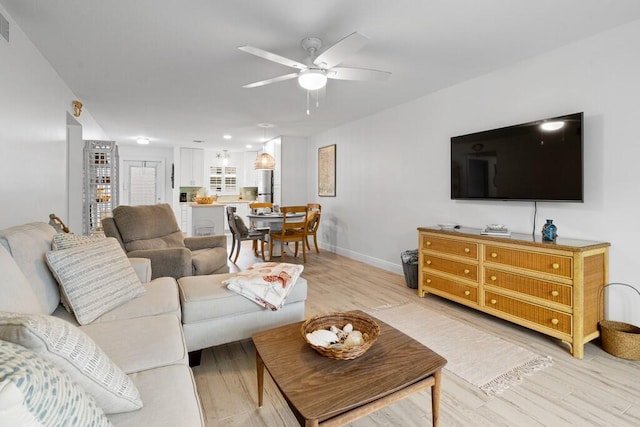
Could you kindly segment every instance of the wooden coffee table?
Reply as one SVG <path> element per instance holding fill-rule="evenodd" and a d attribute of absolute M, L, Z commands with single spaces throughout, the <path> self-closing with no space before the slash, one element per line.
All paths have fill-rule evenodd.
<path fill-rule="evenodd" d="M 431 387 L 433 426 L 438 426 L 439 403 L 441 386 L 441 370 L 447 362 L 444 358 L 410 337 L 376 318 L 381 330 L 381 334 L 371 348 L 363 355 L 353 360 L 335 360 L 322 356 L 310 347 L 303 338 L 300 331 L 302 321 L 255 334 L 252 338 L 256 348 L 256 354 L 259 407 L 263 404 L 264 367 L 268 371 L 301 425 L 310 426 L 334 426 L 346 424 L 402 399 L 411 394 Z"/>

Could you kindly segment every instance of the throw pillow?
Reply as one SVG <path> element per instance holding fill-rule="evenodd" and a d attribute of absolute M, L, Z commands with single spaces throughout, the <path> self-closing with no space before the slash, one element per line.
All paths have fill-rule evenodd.
<path fill-rule="evenodd" d="M 64 371 L 87 392 L 93 396 L 100 407 L 107 413 L 127 412 L 142 408 L 139 392 L 129 377 L 117 366 L 110 359 L 87 334 L 68 322 L 52 316 L 0 312 L 0 339 L 28 348 Z"/>
<path fill-rule="evenodd" d="M 37 426 L 56 427 L 60 426 L 97 427 L 112 425 L 93 398 L 73 382 L 69 376 L 50 362 L 40 357 L 34 352 L 18 345 L 0 340 L 0 426 Z"/>
<path fill-rule="evenodd" d="M 52 243 L 52 249 L 55 250 L 67 249 L 73 247 L 89 243 L 93 243 L 105 239 L 105 237 L 100 235 L 90 236 L 85 236 L 77 235 L 69 233 L 59 233 L 54 235 Z"/>
<path fill-rule="evenodd" d="M 238 273 L 224 281 L 222 283 L 227 285 L 228 289 L 239 294 L 268 309 L 275 311 L 281 308 L 303 270 L 304 266 L 286 263 L 266 262 L 254 264 L 246 270 Z"/>
<path fill-rule="evenodd" d="M 46 253 L 47 262 L 56 279 L 61 286 L 62 291 L 78 322 L 83 325 L 90 323 L 105 313 L 143 294 L 145 290 L 124 252 L 115 238 L 106 238 L 93 243 L 57 251 L 51 251 Z"/>
<path fill-rule="evenodd" d="M 234 215 L 234 219 L 236 224 L 236 226 L 241 236 L 247 236 L 248 234 L 248 230 L 242 219 L 242 218 L 237 215 Z"/>

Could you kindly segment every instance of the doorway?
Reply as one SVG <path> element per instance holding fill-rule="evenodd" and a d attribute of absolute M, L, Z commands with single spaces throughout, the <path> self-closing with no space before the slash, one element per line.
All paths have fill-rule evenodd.
<path fill-rule="evenodd" d="M 122 201 L 129 205 L 151 205 L 163 202 L 163 196 L 165 191 L 164 184 L 164 161 L 154 160 L 123 160 L 122 164 L 124 169 L 121 175 L 123 178 L 123 188 Z"/>

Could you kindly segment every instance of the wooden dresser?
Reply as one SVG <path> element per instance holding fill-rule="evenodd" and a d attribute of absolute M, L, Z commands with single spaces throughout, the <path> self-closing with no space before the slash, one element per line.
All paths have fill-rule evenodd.
<path fill-rule="evenodd" d="M 603 303 L 600 292 L 608 280 L 608 251 L 610 243 L 559 238 L 554 242 L 542 242 L 540 235 L 513 234 L 510 238 L 481 235 L 478 229 L 443 230 L 422 226 L 419 230 L 419 274 L 418 295 L 424 297 L 428 292 L 468 306 L 559 339 L 568 344 L 574 357 L 582 358 L 585 343 L 599 336 L 598 321 L 603 318 Z"/>

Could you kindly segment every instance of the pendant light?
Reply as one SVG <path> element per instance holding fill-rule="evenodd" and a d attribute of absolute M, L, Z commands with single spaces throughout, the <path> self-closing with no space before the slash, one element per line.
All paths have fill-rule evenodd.
<path fill-rule="evenodd" d="M 264 152 L 260 154 L 256 158 L 254 165 L 255 170 L 275 170 L 275 159 L 269 153 Z M 274 126 L 268 123 L 261 123 L 257 125 L 263 128 L 263 151 L 264 151 L 264 144 L 267 140 L 266 135 L 266 128 Z"/>

